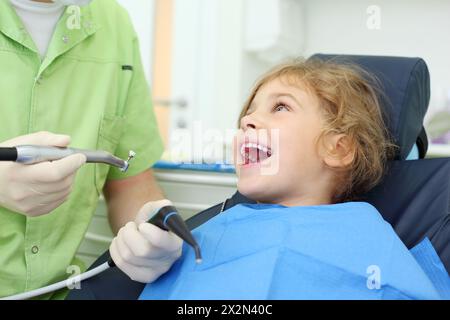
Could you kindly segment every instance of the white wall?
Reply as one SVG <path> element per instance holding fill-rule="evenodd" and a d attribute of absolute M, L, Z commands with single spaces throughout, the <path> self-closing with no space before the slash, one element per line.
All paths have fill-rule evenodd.
<path fill-rule="evenodd" d="M 261 18 L 260 10 L 263 0 L 253 1 L 250 7 L 246 6 L 246 0 L 175 0 L 173 74 L 173 99 L 177 100 L 181 98 L 188 101 L 188 109 L 175 109 L 172 128 L 176 129 L 180 121 L 187 124 L 188 128 L 196 121 L 200 121 L 204 129 L 213 128 L 224 131 L 228 129 L 236 128 L 237 119 L 243 104 L 255 79 L 270 67 L 272 63 L 258 59 L 257 54 L 247 50 L 246 39 L 248 23 L 247 13 L 251 11 L 254 30 L 261 26 L 268 22 Z M 278 0 L 264 0 L 269 4 Z M 285 0 L 289 3 L 297 0 Z M 285 25 L 281 16 L 280 21 Z"/>
<path fill-rule="evenodd" d="M 132 20 L 133 25 L 136 31 L 140 41 L 141 56 L 146 75 L 149 82 L 152 82 L 152 74 L 151 69 L 153 58 L 153 42 L 154 37 L 153 33 L 154 29 L 154 0 L 117 0 L 128 12 Z"/>
<path fill-rule="evenodd" d="M 176 128 L 180 120 L 186 123 L 188 128 L 196 121 L 201 121 L 203 125 L 221 129 L 229 128 L 235 121 L 240 102 L 240 90 L 242 66 L 242 27 L 243 19 L 242 12 L 243 0 L 175 0 L 174 45 L 172 74 L 173 84 L 172 90 L 174 99 L 184 98 L 188 103 L 188 108 L 175 110 L 172 127 Z"/>
<path fill-rule="evenodd" d="M 359 0 L 342 0 L 338 1 L 324 0 L 304 0 L 306 23 L 306 42 L 304 55 L 309 56 L 315 52 L 406 56 L 423 58 L 428 64 L 431 77 L 431 95 L 430 112 L 445 104 L 446 92 L 450 90 L 450 0 L 430 0 L 426 1 L 416 0 L 379 0 L 375 1 Z M 376 4 L 380 9 L 380 29 L 368 29 L 366 23 L 369 16 L 366 11 L 369 6 Z"/>

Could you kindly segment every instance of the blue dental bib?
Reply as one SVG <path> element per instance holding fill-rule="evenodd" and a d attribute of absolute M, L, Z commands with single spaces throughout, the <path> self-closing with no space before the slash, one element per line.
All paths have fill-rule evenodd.
<path fill-rule="evenodd" d="M 202 249 L 203 263 L 197 266 L 193 250 L 185 244 L 182 256 L 169 271 L 153 283 L 147 284 L 139 299 L 228 299 L 233 300 L 258 299 L 439 299 L 443 296 L 411 252 L 405 247 L 392 228 L 370 204 L 363 202 L 349 202 L 340 204 L 302 207 L 286 207 L 279 205 L 257 204 L 239 204 L 216 216 L 192 232 Z M 447 274 L 443 281 L 450 281 Z"/>

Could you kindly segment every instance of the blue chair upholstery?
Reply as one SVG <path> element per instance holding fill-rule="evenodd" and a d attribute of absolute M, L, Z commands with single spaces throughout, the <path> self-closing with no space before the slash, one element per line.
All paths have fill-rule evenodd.
<path fill-rule="evenodd" d="M 366 201 L 374 205 L 383 216 L 383 218 L 391 224 L 398 235 L 408 248 L 412 248 L 421 241 L 424 237 L 428 237 L 439 255 L 449 273 L 450 273 L 450 158 L 442 158 L 440 159 L 427 159 L 408 161 L 391 161 L 389 170 L 382 183 L 365 195 L 362 200 Z"/>

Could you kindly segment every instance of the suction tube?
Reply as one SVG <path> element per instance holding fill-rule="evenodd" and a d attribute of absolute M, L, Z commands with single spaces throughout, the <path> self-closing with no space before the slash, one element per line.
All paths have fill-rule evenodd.
<path fill-rule="evenodd" d="M 151 223 L 165 230 L 169 230 L 178 236 L 186 242 L 194 249 L 197 263 L 202 263 L 202 258 L 200 248 L 186 224 L 179 214 L 176 208 L 172 206 L 167 206 L 160 209 L 149 221 Z"/>
<path fill-rule="evenodd" d="M 177 210 L 174 206 L 165 206 L 158 210 L 156 214 L 152 215 L 154 216 L 148 220 L 148 222 L 166 231 L 170 231 L 178 236 L 192 247 L 195 251 L 196 263 L 199 264 L 202 262 L 202 258 L 200 248 L 186 224 L 179 214 Z M 110 257 L 108 264 L 112 267 L 116 266 L 114 262 Z"/>

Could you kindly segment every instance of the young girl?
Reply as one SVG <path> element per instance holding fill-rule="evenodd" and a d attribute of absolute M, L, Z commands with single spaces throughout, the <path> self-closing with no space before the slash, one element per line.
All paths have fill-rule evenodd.
<path fill-rule="evenodd" d="M 439 294 L 420 266 L 389 225 L 374 207 L 367 203 L 354 201 L 362 194 L 374 187 L 382 178 L 385 164 L 393 153 L 394 147 L 390 141 L 383 120 L 376 92 L 369 75 L 353 66 L 308 60 L 279 66 L 267 73 L 256 85 L 242 111 L 239 121 L 240 129 L 234 140 L 235 160 L 239 191 L 258 203 L 237 205 L 216 216 L 192 232 L 202 248 L 203 264 L 195 265 L 192 248 L 185 246 L 181 257 L 168 272 L 144 290 L 141 299 L 346 299 L 439 298 Z"/>

